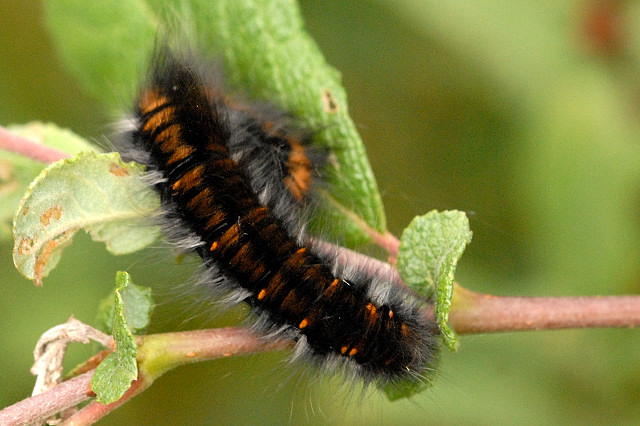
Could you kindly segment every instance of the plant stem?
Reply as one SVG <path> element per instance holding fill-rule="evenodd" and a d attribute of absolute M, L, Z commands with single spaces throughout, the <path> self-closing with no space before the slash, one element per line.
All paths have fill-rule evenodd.
<path fill-rule="evenodd" d="M 454 330 L 460 334 L 483 333 L 528 330 L 544 330 L 574 328 L 635 327 L 640 326 L 640 296 L 635 295 L 619 296 L 571 297 L 504 297 L 478 293 L 456 286 L 449 321 Z"/>
<path fill-rule="evenodd" d="M 263 338 L 245 328 L 230 328 L 223 328 L 199 330 L 180 332 L 156 334 L 137 337 L 138 349 L 137 359 L 138 363 L 138 378 L 119 400 L 109 404 L 104 404 L 94 401 L 67 419 L 62 425 L 86 425 L 94 423 L 149 387 L 156 379 L 169 370 L 182 365 L 236 355 L 286 349 L 291 346 L 291 342 Z"/>
<path fill-rule="evenodd" d="M 245 328 L 230 328 L 222 328 L 138 336 L 138 360 L 139 370 L 138 379 L 133 382 L 131 387 L 118 401 L 106 405 L 94 401 L 65 420 L 64 425 L 79 425 L 92 424 L 149 387 L 154 380 L 169 370 L 181 365 L 235 355 L 281 350 L 290 347 L 292 343 L 263 338 Z M 66 381 L 41 394 L 23 400 L 0 411 L 0 425 L 18 425 L 37 422 L 50 417 L 68 408 L 73 407 L 94 396 L 90 389 L 90 385 L 94 369 L 81 375 Z"/>
<path fill-rule="evenodd" d="M 640 325 L 640 296 L 614 296 L 546 298 L 504 297 L 478 293 L 456 286 L 450 318 L 450 323 L 457 333 L 464 334 L 530 330 L 596 327 L 634 327 Z M 94 401 L 67 419 L 63 424 L 68 425 L 92 424 L 149 387 L 154 380 L 169 370 L 181 365 L 235 355 L 286 349 L 292 346 L 293 342 L 267 340 L 244 328 L 222 328 L 138 336 L 138 353 L 139 373 L 138 378 L 119 401 L 106 405 Z M 13 425 L 36 422 L 89 399 L 92 395 L 89 388 L 93 370 L 64 382 L 44 393 L 21 401 L 0 411 L 0 424 Z"/>
<path fill-rule="evenodd" d="M 69 157 L 71 155 L 55 149 L 19 136 L 0 126 L 0 148 L 44 163 L 52 163 L 61 159 Z"/>
<path fill-rule="evenodd" d="M 52 416 L 59 412 L 75 406 L 91 397 L 90 391 L 90 382 L 94 371 L 91 371 L 61 383 L 47 391 L 41 394 L 27 398 L 8 407 L 0 411 L 0 424 L 9 426 L 36 423 Z"/>

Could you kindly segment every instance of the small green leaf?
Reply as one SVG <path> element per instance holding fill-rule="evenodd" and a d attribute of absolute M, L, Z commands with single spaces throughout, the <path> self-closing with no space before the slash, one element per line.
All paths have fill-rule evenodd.
<path fill-rule="evenodd" d="M 33 179 L 42 171 L 46 164 L 23 156 L 18 154 L 6 151 L 0 149 L 0 241 L 12 237 L 11 224 L 16 207 Z M 83 151 L 88 152 L 95 151 L 95 147 L 85 140 L 66 129 L 61 128 L 49 123 L 32 122 L 27 124 L 8 126 L 8 130 L 33 142 L 42 144 L 70 154 L 74 154 Z"/>
<path fill-rule="evenodd" d="M 73 236 L 80 228 L 84 228 L 97 241 L 104 241 L 108 249 L 115 254 L 124 254 L 137 251 L 153 242 L 159 234 L 159 229 L 148 227 L 148 218 L 159 206 L 158 196 L 139 178 L 143 168 L 133 163 L 123 163 L 117 153 L 102 154 L 82 153 L 74 157 L 56 162 L 48 167 L 32 182 L 22 200 L 14 217 L 14 263 L 19 271 L 37 285 L 42 285 L 42 279 L 57 265 L 63 248 L 70 243 Z"/>
<path fill-rule="evenodd" d="M 148 326 L 154 306 L 151 288 L 136 285 L 129 281 L 129 284 L 123 288 L 121 293 L 124 304 L 124 313 L 128 326 L 133 333 L 140 333 Z M 98 311 L 98 320 L 101 324 L 105 325 L 107 330 L 111 330 L 113 326 L 114 310 L 115 309 L 114 298 L 110 295 L 101 301 Z M 126 273 L 118 272 L 118 279 L 120 279 L 120 275 Z"/>
<path fill-rule="evenodd" d="M 363 224 L 382 232 L 387 227 L 380 195 L 361 139 L 348 113 L 348 105 L 340 74 L 327 64 L 318 47 L 305 30 L 297 3 L 291 0 L 182 0 L 170 1 L 148 0 L 103 0 L 96 2 L 81 0 L 45 0 L 45 18 L 63 62 L 93 96 L 102 101 L 111 109 L 121 107 L 123 98 L 134 93 L 155 43 L 156 29 L 177 39 L 175 44 L 194 45 L 211 60 L 219 60 L 223 65 L 231 87 L 256 99 L 273 103 L 293 114 L 303 126 L 316 130 L 314 142 L 331 150 L 336 161 L 328 161 L 324 172 L 330 189 L 321 196 L 327 202 L 315 227 L 330 231 L 332 236 L 351 245 L 370 240 Z"/>
<path fill-rule="evenodd" d="M 96 394 L 97 401 L 106 404 L 116 401 L 130 388 L 131 382 L 137 378 L 138 371 L 136 359 L 137 347 L 128 324 L 126 312 L 131 312 L 131 307 L 127 308 L 123 293 L 132 284 L 129 274 L 125 272 L 118 272 L 116 278 L 116 287 L 114 298 L 112 325 L 112 334 L 116 344 L 116 351 L 107 356 L 96 369 L 91 382 L 92 389 Z"/>
<path fill-rule="evenodd" d="M 432 211 L 423 216 L 416 217 L 404 231 L 401 238 L 401 242 L 398 254 L 398 270 L 405 283 L 414 290 L 425 297 L 429 297 L 435 292 L 436 305 L 435 310 L 436 318 L 446 346 L 452 350 L 456 348 L 456 334 L 447 324 L 453 291 L 455 267 L 466 246 L 471 240 L 472 234 L 470 230 L 468 220 L 464 212 L 454 211 L 447 211 L 440 213 L 436 211 Z"/>

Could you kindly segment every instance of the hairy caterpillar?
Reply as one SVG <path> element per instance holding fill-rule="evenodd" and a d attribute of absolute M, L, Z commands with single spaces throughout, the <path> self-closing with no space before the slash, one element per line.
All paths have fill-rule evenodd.
<path fill-rule="evenodd" d="M 248 303 L 258 318 L 256 326 L 259 330 L 288 336 L 296 340 L 295 357 L 307 358 L 328 369 L 339 368 L 368 382 L 391 383 L 403 380 L 419 381 L 434 363 L 437 353 L 435 322 L 420 312 L 419 303 L 408 291 L 385 282 L 385 276 L 373 276 L 355 265 L 340 265 L 335 254 L 317 251 L 309 244 L 302 229 L 305 202 L 310 196 L 322 156 L 306 143 L 308 133 L 289 128 L 282 115 L 264 107 L 235 101 L 225 95 L 217 79 L 189 55 L 181 55 L 164 48 L 157 51 L 153 60 L 150 79 L 139 95 L 132 125 L 122 138 L 122 155 L 146 165 L 155 189 L 161 197 L 169 238 L 185 249 L 198 252 L 207 270 L 205 280 L 214 298 L 229 293 L 233 301 Z"/>

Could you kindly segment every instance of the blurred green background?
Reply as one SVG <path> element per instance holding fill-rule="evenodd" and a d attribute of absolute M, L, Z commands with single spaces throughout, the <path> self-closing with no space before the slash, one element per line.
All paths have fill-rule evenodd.
<path fill-rule="evenodd" d="M 468 212 L 475 238 L 458 265 L 457 281 L 472 290 L 497 294 L 547 296 L 639 293 L 640 191 L 640 1 L 482 2 L 404 0 L 339 2 L 304 0 L 299 3 L 308 29 L 332 65 L 342 72 L 352 115 L 361 132 L 384 199 L 391 231 L 398 235 L 413 216 L 434 209 L 460 209 Z M 436 387 L 412 400 L 390 403 L 375 393 L 361 400 L 335 381 L 302 376 L 287 366 L 284 354 L 270 354 L 211 362 L 178 369 L 161 378 L 152 388 L 103 420 L 100 424 L 277 424 L 288 423 L 506 424 L 637 423 L 640 418 L 640 335 L 638 329 L 557 331 L 462 337 L 459 353 L 444 352 Z M 0 325 L 0 407 L 29 396 L 34 379 L 29 373 L 33 347 L 41 333 L 72 315 L 91 324 L 100 299 L 111 290 L 116 269 L 128 269 L 139 284 L 162 282 L 152 332 L 212 325 L 194 313 L 176 301 L 170 286 L 189 277 L 189 265 L 176 266 L 164 250 L 152 249 L 135 256 L 115 258 L 84 235 L 77 237 L 43 288 L 36 288 L 16 273 L 11 260 L 12 242 L 0 241 Z M 48 120 L 100 141 L 111 120 L 62 67 L 44 25 L 40 2 L 0 0 L 0 125 Z M 69 366 L 87 356 L 91 348 L 71 347 Z"/>

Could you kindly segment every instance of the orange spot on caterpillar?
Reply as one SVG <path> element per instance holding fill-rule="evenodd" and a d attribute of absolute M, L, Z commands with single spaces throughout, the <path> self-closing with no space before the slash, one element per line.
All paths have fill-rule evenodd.
<path fill-rule="evenodd" d="M 353 357 L 356 353 L 357 355 L 358 350 L 355 348 L 353 348 L 348 354 L 349 357 Z"/>
<path fill-rule="evenodd" d="M 289 268 L 294 269 L 298 267 L 304 263 L 306 258 L 305 253 L 306 249 L 302 248 L 303 249 L 299 249 L 286 260 L 284 264 L 284 268 Z"/>
<path fill-rule="evenodd" d="M 342 346 L 340 350 L 341 354 L 345 354 L 347 352 L 348 348 L 348 346 Z"/>
<path fill-rule="evenodd" d="M 395 313 L 391 310 L 389 310 L 388 316 L 390 319 L 393 318 L 394 314 Z"/>
<path fill-rule="evenodd" d="M 285 282 L 282 278 L 281 272 L 277 272 L 271 279 L 265 290 L 272 294 L 277 295 L 277 294 L 281 288 L 282 289 L 285 284 Z"/>
<path fill-rule="evenodd" d="M 332 297 L 332 296 L 338 288 L 339 279 L 335 278 L 323 293 L 323 296 L 328 298 Z"/>
<path fill-rule="evenodd" d="M 300 329 L 302 329 L 308 326 L 309 322 L 305 317 L 300 323 L 298 327 Z"/>
<path fill-rule="evenodd" d="M 372 315 L 376 313 L 376 309 L 375 305 L 372 304 L 374 303 L 369 303 L 364 307 L 370 312 L 368 313 L 372 314 Z"/>
<path fill-rule="evenodd" d="M 262 289 L 259 293 L 257 297 L 258 300 L 263 300 L 267 293 L 268 292 L 264 289 Z"/>
<path fill-rule="evenodd" d="M 218 243 L 219 242 L 215 241 L 211 244 L 210 249 L 210 251 L 215 251 L 218 247 Z"/>

